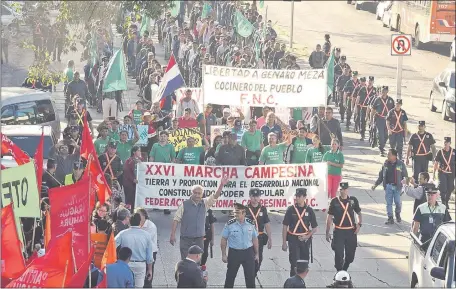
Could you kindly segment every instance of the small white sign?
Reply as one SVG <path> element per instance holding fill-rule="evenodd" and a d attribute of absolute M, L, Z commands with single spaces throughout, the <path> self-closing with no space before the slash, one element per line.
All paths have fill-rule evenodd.
<path fill-rule="evenodd" d="M 391 37 L 391 55 L 394 56 L 410 56 L 411 54 L 412 39 L 412 35 L 408 34 L 393 34 Z"/>

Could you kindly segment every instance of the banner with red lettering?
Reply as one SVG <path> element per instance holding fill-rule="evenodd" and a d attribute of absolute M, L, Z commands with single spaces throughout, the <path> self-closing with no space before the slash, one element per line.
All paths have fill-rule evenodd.
<path fill-rule="evenodd" d="M 297 188 L 307 188 L 307 195 L 308 205 L 316 209 L 327 209 L 328 202 L 327 191 L 327 163 L 297 164 L 291 164 L 242 167 L 244 166 L 214 166 L 152 163 L 139 163 L 137 168 L 138 182 L 136 189 L 136 205 L 146 208 L 175 209 L 192 194 L 191 189 L 192 185 L 201 185 L 204 189 L 204 198 L 215 193 L 223 176 L 228 175 L 230 181 L 223 189 L 220 197 L 214 205 L 213 210 L 223 210 L 232 209 L 235 202 L 247 204 L 249 200 L 249 189 L 254 188 L 260 189 L 261 195 L 261 203 L 270 209 L 283 210 L 294 203 L 294 195 Z"/>
<path fill-rule="evenodd" d="M 87 260 L 89 252 L 88 248 L 89 248 L 89 193 L 90 186 L 89 179 L 84 178 L 75 184 L 62 187 L 54 188 L 49 190 L 49 198 L 52 205 L 50 209 L 51 223 L 51 242 L 56 236 L 60 235 L 69 229 L 72 229 L 73 235 L 73 244 L 76 266 L 79 268 L 83 262 Z"/>
<path fill-rule="evenodd" d="M 283 70 L 252 69 L 231 67 L 204 65 L 203 70 L 203 77 L 204 103 L 239 106 L 250 106 L 297 107 L 317 107 L 321 105 L 326 106 L 327 92 L 327 77 L 325 69 Z"/>

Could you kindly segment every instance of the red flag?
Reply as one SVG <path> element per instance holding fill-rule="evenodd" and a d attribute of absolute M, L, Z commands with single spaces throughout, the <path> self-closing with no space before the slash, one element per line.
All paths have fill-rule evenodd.
<path fill-rule="evenodd" d="M 51 246 L 55 237 L 63 233 L 69 229 L 72 229 L 73 233 L 73 243 L 76 265 L 78 268 L 88 258 L 89 236 L 90 228 L 89 213 L 89 198 L 90 184 L 88 179 L 84 179 L 74 184 L 62 187 L 53 188 L 49 190 L 49 200 L 52 205 L 50 212 L 51 224 Z"/>
<path fill-rule="evenodd" d="M 45 218 L 46 221 L 44 235 L 44 244 L 46 249 L 47 249 L 51 239 L 51 223 L 50 212 L 48 211 L 46 211 Z"/>
<path fill-rule="evenodd" d="M 88 162 L 86 170 L 86 178 L 91 174 L 93 184 L 99 200 L 102 205 L 105 201 L 112 193 L 107 183 L 103 172 L 99 163 L 95 148 L 92 139 L 86 117 L 84 114 L 83 126 L 83 130 L 81 140 L 81 147 L 80 151 L 81 157 L 85 158 Z"/>
<path fill-rule="evenodd" d="M 72 256 L 72 244 L 73 233 L 69 230 L 62 235 L 56 237 L 50 244 L 50 248 L 43 257 L 34 260 L 20 277 L 8 284 L 7 288 L 16 288 L 20 287 L 35 288 L 56 288 L 63 287 L 68 284 L 74 274 L 74 268 Z"/>
<path fill-rule="evenodd" d="M 88 259 L 84 262 L 78 270 L 77 273 L 74 274 L 69 283 L 67 283 L 65 287 L 68 288 L 83 288 L 89 272 L 89 268 L 91 264 L 94 254 L 95 250 L 93 249 L 92 249 Z"/>
<path fill-rule="evenodd" d="M 7 153 L 11 154 L 13 158 L 14 158 L 18 165 L 21 165 L 30 162 L 30 157 L 20 148 L 15 144 L 5 135 L 0 133 L 2 142 L 1 149 L 2 154 L 7 154 Z"/>
<path fill-rule="evenodd" d="M 101 268 L 100 269 L 104 272 L 105 276 L 102 281 L 97 287 L 100 288 L 107 288 L 107 274 L 106 267 L 108 264 L 112 264 L 116 262 L 117 260 L 116 244 L 113 232 L 111 232 L 106 249 L 102 258 L 101 264 Z"/>
<path fill-rule="evenodd" d="M 18 237 L 15 221 L 13 209 L 13 205 L 12 203 L 2 208 L 1 231 L 1 259 L 2 265 L 1 278 L 16 278 L 24 272 L 25 268 L 25 263 L 23 255 L 21 250 L 22 244 Z"/>
<path fill-rule="evenodd" d="M 41 197 L 42 178 L 43 170 L 43 160 L 44 140 L 44 129 L 43 129 L 39 144 L 38 145 L 34 156 L 35 164 L 36 175 L 37 181 L 38 191 Z"/>

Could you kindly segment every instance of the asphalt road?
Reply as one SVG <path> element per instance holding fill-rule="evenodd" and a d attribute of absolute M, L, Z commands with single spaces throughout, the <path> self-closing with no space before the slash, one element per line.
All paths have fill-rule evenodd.
<path fill-rule="evenodd" d="M 408 197 L 403 198 L 403 223 L 390 226 L 384 225 L 385 217 L 384 192 L 379 189 L 373 192 L 369 189 L 374 181 L 384 159 L 379 157 L 377 152 L 358 140 L 359 136 L 349 132 L 344 132 L 346 164 L 342 178 L 350 183 L 350 194 L 356 196 L 360 201 L 364 218 L 363 227 L 358 238 L 358 246 L 355 261 L 349 269 L 356 287 L 409 287 L 407 257 L 410 244 L 409 235 L 413 203 Z M 365 12 L 359 12 L 342 2 L 295 2 L 295 40 L 298 45 L 310 47 L 322 42 L 324 33 L 330 33 L 333 44 L 342 48 L 344 54 L 348 55 L 348 62 L 364 75 L 375 75 L 377 84 L 395 86 L 395 59 L 389 56 L 389 32 L 376 22 L 374 16 Z M 437 139 L 442 141 L 444 131 L 455 133 L 452 123 L 442 123 L 438 115 L 430 114 L 426 109 L 426 95 L 430 79 L 448 63 L 448 58 L 429 52 L 418 51 L 404 61 L 404 84 L 403 90 L 404 107 L 415 121 L 424 118 Z M 281 287 L 289 274 L 288 253 L 281 251 L 281 223 L 283 216 L 277 212 L 271 213 L 273 248 L 269 250 L 265 249 L 263 265 L 258 277 L 257 286 L 266 288 Z M 159 250 L 153 283 L 154 287 L 175 287 L 174 274 L 174 267 L 180 256 L 179 249 L 170 245 L 169 240 L 172 215 L 165 215 L 160 211 L 150 211 L 150 216 L 158 228 Z M 314 259 L 306 282 L 308 287 L 323 287 L 330 283 L 335 273 L 333 258 L 334 254 L 324 237 L 324 227 L 325 213 L 317 212 L 319 230 L 314 239 Z M 214 258 L 208 260 L 209 287 L 223 287 L 227 265 L 221 262 L 220 243 L 220 233 L 229 217 L 217 212 L 216 237 L 214 249 Z M 11 72 L 23 71 L 32 58 L 24 52 L 15 51 L 15 60 L 12 56 L 7 72 L 2 69 L 2 86 L 10 86 L 20 84 L 23 79 L 17 79 Z M 279 2 L 268 1 L 268 19 L 277 20 L 276 26 L 285 31 L 289 23 L 288 2 Z M 126 111 L 120 113 L 120 117 L 126 114 L 137 99 L 137 87 L 132 79 L 129 79 L 129 91 L 125 93 Z M 59 85 L 54 96 L 59 108 L 59 115 L 63 117 L 63 86 Z M 79 54 L 64 55 L 62 64 L 71 59 L 75 60 L 77 69 L 82 70 L 83 63 L 79 63 Z M 163 49 L 157 44 L 157 58 L 164 65 Z M 245 287 L 241 268 L 235 286 Z M 96 124 L 100 123 L 102 115 L 90 110 Z"/>

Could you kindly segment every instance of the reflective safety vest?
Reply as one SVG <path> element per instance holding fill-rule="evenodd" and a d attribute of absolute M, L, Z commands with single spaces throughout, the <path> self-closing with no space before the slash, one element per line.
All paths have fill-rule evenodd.
<path fill-rule="evenodd" d="M 453 154 L 453 148 L 451 148 L 450 153 L 448 159 L 445 158 L 444 151 L 445 153 L 444 149 L 441 149 L 442 158 L 444 161 L 445 170 L 439 167 L 439 170 L 444 173 L 452 173 L 452 170 L 450 165 Z"/>
<path fill-rule="evenodd" d="M 72 174 L 68 174 L 65 176 L 64 183 L 65 186 L 68 185 L 74 184 L 73 178 L 73 174 L 71 173 Z"/>
<path fill-rule="evenodd" d="M 404 130 L 401 124 L 402 110 L 398 113 L 397 114 L 396 110 L 393 110 L 394 115 L 395 113 L 396 119 L 396 123 L 394 128 L 392 129 L 391 129 L 393 133 L 398 133 L 403 131 Z"/>
<path fill-rule="evenodd" d="M 432 152 L 430 151 L 428 151 L 424 143 L 425 138 L 427 135 L 426 131 L 421 139 L 419 133 L 416 133 L 417 136 L 420 141 L 420 143 L 415 154 L 415 156 L 425 156 Z M 422 152 L 421 153 L 421 148 L 424 151 Z"/>
<path fill-rule="evenodd" d="M 288 233 L 292 235 L 298 236 L 302 235 L 306 235 L 309 233 L 309 229 L 308 228 L 305 224 L 303 219 L 305 215 L 307 207 L 303 210 L 302 214 L 299 214 L 299 212 L 296 206 L 294 204 L 294 208 L 298 217 L 298 221 L 295 226 L 292 232 L 289 227 L 288 232 Z M 303 227 L 304 231 L 304 233 L 297 233 L 297 231 L 300 225 Z"/>
<path fill-rule="evenodd" d="M 355 228 L 352 220 L 349 213 L 348 212 L 350 201 L 345 205 L 341 202 L 340 197 L 336 197 L 344 211 L 341 219 L 339 225 L 335 225 L 336 230 L 337 229 L 341 229 L 346 230 L 353 229 Z M 348 227 L 344 227 L 343 224 L 344 221 L 347 216 L 350 224 L 350 226 Z M 349 197 L 346 198 L 349 200 Z"/>
<path fill-rule="evenodd" d="M 248 207 L 249 210 L 251 215 L 252 215 L 253 220 L 255 223 L 256 228 L 259 235 L 264 234 L 264 232 L 260 232 L 259 229 L 258 218 L 262 208 L 261 205 L 258 208 L 258 210 L 256 214 L 254 214 L 252 208 L 250 207 Z"/>

